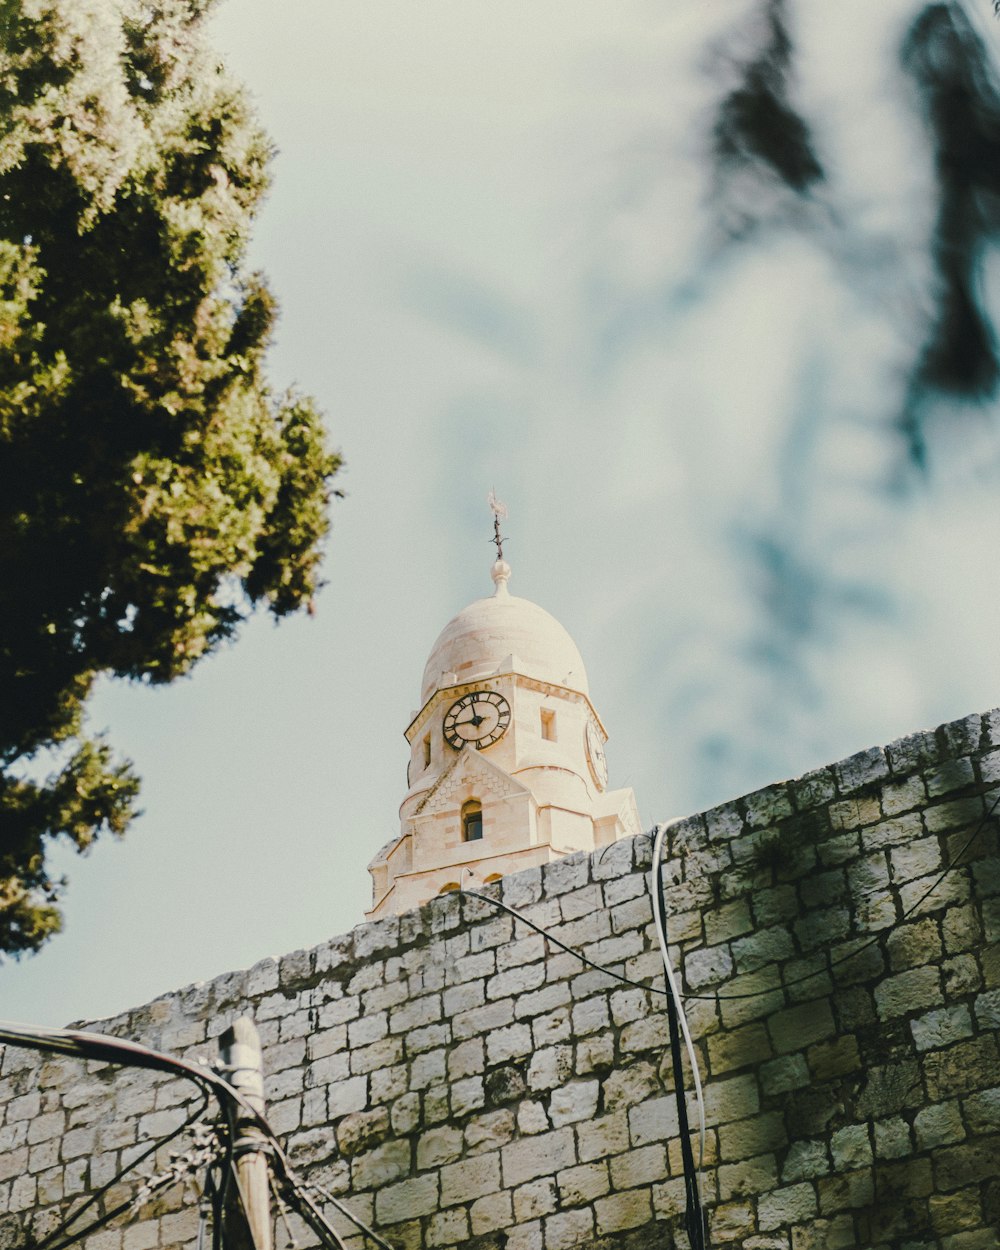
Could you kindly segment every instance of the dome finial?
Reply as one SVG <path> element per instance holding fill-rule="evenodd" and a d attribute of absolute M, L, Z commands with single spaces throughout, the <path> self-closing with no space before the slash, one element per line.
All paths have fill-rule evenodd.
<path fill-rule="evenodd" d="M 511 571 L 509 564 L 503 559 L 503 542 L 507 540 L 500 534 L 500 521 L 507 518 L 509 514 L 506 505 L 496 497 L 495 491 L 491 488 L 486 499 L 494 517 L 494 536 L 491 540 L 497 547 L 497 558 L 491 570 L 491 575 L 496 587 L 495 596 L 502 597 L 508 594 L 507 583 L 510 577 Z"/>

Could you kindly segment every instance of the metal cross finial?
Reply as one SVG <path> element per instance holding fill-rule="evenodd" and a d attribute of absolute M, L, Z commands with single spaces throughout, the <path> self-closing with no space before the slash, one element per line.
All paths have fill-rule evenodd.
<path fill-rule="evenodd" d="M 492 488 L 488 494 L 487 500 L 490 508 L 494 515 L 494 536 L 491 541 L 497 546 L 498 560 L 503 560 L 503 542 L 507 540 L 500 534 L 500 521 L 507 518 L 509 514 L 507 506 L 497 498 L 495 492 Z"/>

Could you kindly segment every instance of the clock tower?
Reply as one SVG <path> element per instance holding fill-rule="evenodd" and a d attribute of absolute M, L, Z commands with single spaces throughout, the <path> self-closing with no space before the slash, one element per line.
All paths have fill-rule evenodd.
<path fill-rule="evenodd" d="M 368 867 L 373 879 L 373 903 L 368 919 L 408 911 L 440 893 L 459 888 L 466 869 L 474 886 L 578 851 L 588 851 L 641 831 L 633 790 L 609 790 L 604 747 L 606 731 L 591 701 L 583 660 L 567 631 L 540 606 L 509 594 L 510 567 L 501 556 L 492 567 L 494 594 L 470 603 L 446 625 L 433 646 L 422 677 L 421 706 L 404 733 L 411 748 L 407 791 L 400 807 L 400 833 L 382 848 Z"/>

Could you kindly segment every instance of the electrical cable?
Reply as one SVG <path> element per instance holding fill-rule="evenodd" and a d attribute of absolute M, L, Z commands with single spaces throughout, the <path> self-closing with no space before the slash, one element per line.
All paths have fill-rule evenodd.
<path fill-rule="evenodd" d="M 267 1121 L 241 1092 L 208 1067 L 156 1051 L 135 1042 L 77 1030 L 22 1025 L 0 1021 L 0 1043 L 109 1063 L 163 1072 L 192 1081 L 215 1096 L 228 1120 L 232 1115 L 233 1105 L 238 1104 L 245 1120 L 262 1133 L 279 1168 L 299 1206 L 299 1212 L 331 1250 L 344 1250 L 344 1243 L 305 1191 L 306 1183 L 296 1173 Z M 396 1250 L 393 1246 L 352 1213 L 346 1205 L 318 1186 L 312 1186 L 362 1232 L 384 1250 Z M 130 1203 L 115 1211 L 119 1215 Z M 45 1250 L 63 1250 L 48 1246 Z"/>
<path fill-rule="evenodd" d="M 477 898 L 510 915 L 538 933 L 584 964 L 622 983 L 665 997 L 670 993 L 669 989 L 638 981 L 598 963 L 573 948 L 523 913 L 495 898 L 476 890 L 463 888 L 461 893 Z M 814 979 L 831 971 L 856 957 L 883 939 L 881 930 L 862 942 L 860 946 L 832 960 L 823 967 L 765 989 L 725 994 L 716 993 L 704 994 L 685 992 L 678 996 L 684 1001 L 722 1002 L 753 999 L 780 992 Z M 902 914 L 895 927 L 901 925 L 919 908 L 953 869 L 960 866 L 962 858 L 988 823 L 1000 803 L 1000 791 L 986 813 L 949 863 L 943 867 L 930 885 Z"/>
<path fill-rule="evenodd" d="M 667 1002 L 668 1031 L 678 1113 L 678 1127 L 686 1194 L 685 1223 L 692 1250 L 708 1250 L 707 1227 L 702 1198 L 702 1170 L 704 1163 L 706 1131 L 704 1101 L 697 1056 L 669 955 L 666 921 L 663 909 L 664 887 L 662 857 L 662 844 L 668 825 L 657 826 L 650 873 L 650 885 L 655 923 L 667 982 L 670 992 Z M 696 1166 L 692 1155 L 680 1042 L 680 1030 L 684 1038 L 694 1085 L 699 1122 L 699 1158 Z"/>
<path fill-rule="evenodd" d="M 186 1131 L 206 1110 L 209 1099 L 207 1091 L 201 1091 L 202 1102 L 179 1127 L 162 1139 L 155 1142 L 92 1194 L 59 1225 L 36 1245 L 35 1250 L 59 1250 L 80 1240 L 117 1216 L 132 1205 L 132 1198 L 99 1217 L 79 1232 L 69 1234 L 68 1229 L 84 1212 L 100 1201 L 103 1196 L 129 1173 L 141 1164 L 150 1156 Z M 58 1237 L 66 1235 L 66 1239 L 54 1245 Z M 168 1183 L 165 1179 L 158 1188 Z"/>

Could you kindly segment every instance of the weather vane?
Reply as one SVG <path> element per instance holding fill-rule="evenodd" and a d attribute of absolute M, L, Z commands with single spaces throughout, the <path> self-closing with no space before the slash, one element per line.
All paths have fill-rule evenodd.
<path fill-rule="evenodd" d="M 500 534 L 500 521 L 507 518 L 509 514 L 507 506 L 497 498 L 495 492 L 492 488 L 488 493 L 487 501 L 494 516 L 494 537 L 490 540 L 497 546 L 498 560 L 503 560 L 503 542 L 507 540 Z"/>

